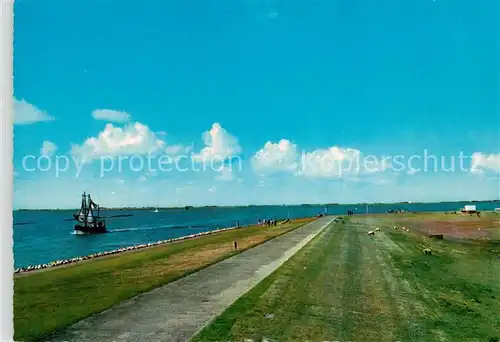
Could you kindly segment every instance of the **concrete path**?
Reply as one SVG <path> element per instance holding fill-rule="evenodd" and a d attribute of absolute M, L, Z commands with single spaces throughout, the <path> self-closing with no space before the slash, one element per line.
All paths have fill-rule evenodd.
<path fill-rule="evenodd" d="M 274 271 L 333 221 L 333 216 L 321 218 L 258 246 L 152 291 L 135 297 L 101 313 L 83 320 L 52 337 L 51 341 L 169 341 L 187 341 L 241 296 Z"/>

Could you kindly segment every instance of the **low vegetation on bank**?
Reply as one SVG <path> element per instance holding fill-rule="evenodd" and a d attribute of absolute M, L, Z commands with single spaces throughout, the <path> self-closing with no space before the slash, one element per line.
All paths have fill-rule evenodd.
<path fill-rule="evenodd" d="M 96 259 L 32 273 L 28 273 L 14 277 L 14 318 L 15 340 L 21 341 L 38 340 L 58 330 L 134 296 L 170 282 L 287 232 L 313 220 L 313 218 L 295 219 L 291 223 L 274 226 L 252 226 L 173 243 Z M 234 249 L 233 241 L 238 241 L 238 250 Z"/>
<path fill-rule="evenodd" d="M 313 240 L 281 267 L 236 302 L 197 335 L 192 341 L 398 341 L 499 341 L 500 335 L 500 244 L 498 240 L 500 229 L 500 215 L 489 214 L 484 217 L 452 216 L 445 214 L 383 214 L 348 217 L 345 224 L 335 223 Z M 443 240 L 430 239 L 426 231 L 431 228 L 435 231 L 441 229 L 445 236 Z M 488 231 L 487 235 L 477 237 L 471 233 L 479 229 Z M 449 221 L 460 222 L 458 231 L 449 228 Z M 471 238 L 461 230 L 469 229 Z"/>

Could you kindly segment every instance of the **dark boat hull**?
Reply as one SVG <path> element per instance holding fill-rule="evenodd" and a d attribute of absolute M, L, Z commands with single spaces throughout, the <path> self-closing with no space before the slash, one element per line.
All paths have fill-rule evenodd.
<path fill-rule="evenodd" d="M 75 232 L 82 234 L 97 234 L 106 233 L 107 231 L 105 224 L 100 224 L 93 226 L 85 226 L 76 224 L 74 227 Z"/>

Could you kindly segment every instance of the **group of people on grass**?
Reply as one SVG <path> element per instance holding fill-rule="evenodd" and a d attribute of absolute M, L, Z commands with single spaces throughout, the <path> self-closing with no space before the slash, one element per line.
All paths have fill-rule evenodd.
<path fill-rule="evenodd" d="M 261 221 L 259 218 L 258 223 L 259 224 L 270 226 L 276 226 L 277 224 L 277 220 L 275 219 L 265 219 Z"/>

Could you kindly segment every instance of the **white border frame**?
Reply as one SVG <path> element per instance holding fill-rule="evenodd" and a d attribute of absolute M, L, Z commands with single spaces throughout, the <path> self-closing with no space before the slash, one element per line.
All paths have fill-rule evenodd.
<path fill-rule="evenodd" d="M 0 325 L 0 341 L 13 341 L 13 244 L 13 175 L 13 59 L 13 0 L 0 0 L 0 49 L 1 53 L 0 64 L 1 73 L 0 96 L 0 157 L 1 161 L 0 172 L 0 182 L 1 210 L 0 214 L 1 220 L 0 228 L 1 250 L 2 257 L 0 270 L 1 274 L 0 285 L 1 289 L 0 302 L 2 313 Z"/>

